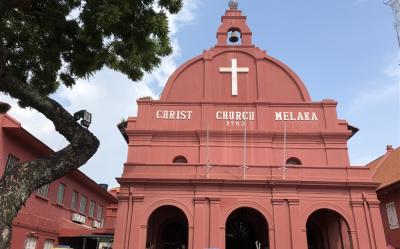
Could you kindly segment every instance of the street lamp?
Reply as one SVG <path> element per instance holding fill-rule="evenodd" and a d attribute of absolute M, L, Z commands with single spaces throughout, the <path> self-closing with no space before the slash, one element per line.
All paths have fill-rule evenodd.
<path fill-rule="evenodd" d="M 80 110 L 74 114 L 74 118 L 76 122 L 77 121 L 81 119 L 81 125 L 87 129 L 88 129 L 91 123 L 92 118 L 92 114 L 85 110 Z"/>

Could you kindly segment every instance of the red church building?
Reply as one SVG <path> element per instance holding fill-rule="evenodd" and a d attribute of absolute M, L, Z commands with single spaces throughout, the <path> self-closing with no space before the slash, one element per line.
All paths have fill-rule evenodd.
<path fill-rule="evenodd" d="M 12 233 L 11 249 L 51 249 L 58 245 L 68 246 L 75 249 L 88 249 L 107 248 L 112 245 L 115 221 L 117 201 L 115 197 L 107 191 L 106 186 L 100 186 L 80 171 L 77 170 L 39 189 L 31 195 L 13 222 Z M 8 115 L 0 115 L 0 178 L 8 168 L 19 162 L 28 161 L 47 156 L 53 153 L 51 149 L 23 128 L 20 123 Z"/>
<path fill-rule="evenodd" d="M 179 67 L 170 77 L 159 100 L 139 99 L 137 117 L 130 117 L 121 129 L 128 144 L 128 154 L 123 173 L 118 180 L 121 186 L 118 195 L 118 209 L 114 249 L 201 249 L 208 248 L 231 249 L 387 249 L 377 197 L 375 191 L 378 185 L 372 181 L 370 170 L 366 167 L 351 167 L 349 160 L 347 142 L 358 130 L 336 115 L 337 102 L 331 100 L 313 101 L 301 79 L 287 66 L 252 44 L 252 33 L 235 1 L 231 1 L 217 32 L 217 44 Z"/>

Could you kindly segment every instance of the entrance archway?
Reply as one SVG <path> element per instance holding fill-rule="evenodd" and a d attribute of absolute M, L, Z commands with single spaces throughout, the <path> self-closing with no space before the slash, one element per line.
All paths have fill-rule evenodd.
<path fill-rule="evenodd" d="M 239 208 L 230 214 L 226 222 L 225 227 L 225 233 L 226 249 L 242 249 L 244 248 L 249 249 L 269 249 L 268 228 L 268 224 L 264 216 L 258 211 L 252 208 Z M 258 247 L 256 246 L 256 242 L 260 246 Z"/>
<path fill-rule="evenodd" d="M 318 210 L 311 214 L 307 221 L 307 239 L 308 249 L 353 249 L 350 233 L 349 227 L 347 223 L 343 217 L 336 212 L 326 209 Z"/>
<path fill-rule="evenodd" d="M 183 211 L 176 207 L 172 206 L 162 206 L 155 210 L 150 216 L 148 220 L 146 243 L 146 249 L 188 249 L 188 221 Z"/>

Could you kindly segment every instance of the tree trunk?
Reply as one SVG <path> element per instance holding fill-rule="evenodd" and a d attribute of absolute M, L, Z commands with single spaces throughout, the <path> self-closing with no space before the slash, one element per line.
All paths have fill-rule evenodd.
<path fill-rule="evenodd" d="M 57 131 L 65 137 L 70 143 L 68 146 L 46 158 L 41 158 L 34 161 L 19 164 L 13 168 L 7 170 L 0 180 L 0 249 L 8 249 L 11 241 L 11 228 L 12 222 L 27 199 L 36 189 L 61 177 L 78 168 L 89 160 L 95 153 L 99 145 L 98 139 L 90 132 L 78 124 L 74 119 L 59 103 L 48 97 L 42 96 L 32 87 L 19 81 L 19 80 L 5 74 L 0 75 L 0 90 L 21 101 L 22 100 L 24 105 L 34 108 L 43 114 L 52 121 Z"/>

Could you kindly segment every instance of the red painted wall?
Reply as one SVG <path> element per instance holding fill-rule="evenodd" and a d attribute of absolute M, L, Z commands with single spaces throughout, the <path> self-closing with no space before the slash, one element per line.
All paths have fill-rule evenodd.
<path fill-rule="evenodd" d="M 396 248 L 400 248 L 400 228 L 394 229 L 390 229 L 388 219 L 386 208 L 386 204 L 389 203 L 393 202 L 395 203 L 397 215 L 398 219 L 400 219 L 400 183 L 397 184 L 397 185 L 393 187 L 389 190 L 381 189 L 383 190 L 378 191 L 378 197 L 381 202 L 380 206 L 385 235 L 387 242 L 389 243 Z"/>

